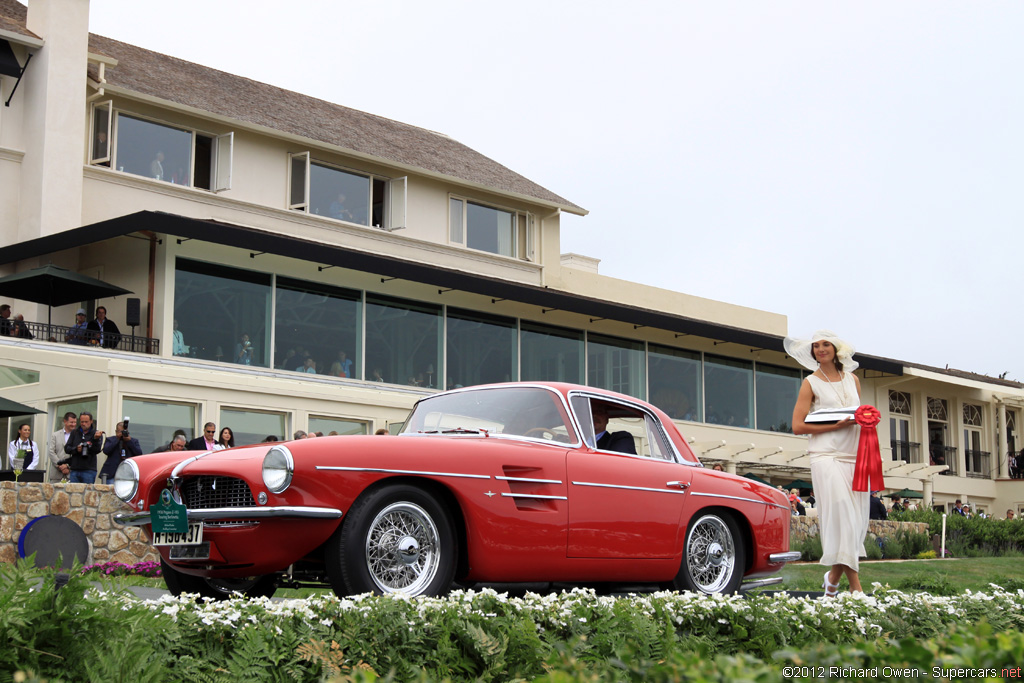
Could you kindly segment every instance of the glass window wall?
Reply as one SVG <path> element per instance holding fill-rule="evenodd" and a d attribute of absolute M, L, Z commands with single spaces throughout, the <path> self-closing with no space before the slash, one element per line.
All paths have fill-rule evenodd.
<path fill-rule="evenodd" d="M 276 291 L 275 336 L 276 354 L 275 367 L 279 369 L 340 377 L 361 378 L 360 330 L 361 326 L 361 292 L 278 277 Z"/>
<path fill-rule="evenodd" d="M 758 363 L 755 371 L 757 428 L 764 430 L 792 433 L 792 415 L 802 380 L 801 370 L 766 365 Z"/>
<path fill-rule="evenodd" d="M 644 399 L 645 385 L 645 363 L 644 344 L 640 342 L 618 339 L 589 333 L 587 337 L 587 372 L 589 385 L 610 390 Z"/>
<path fill-rule="evenodd" d="M 177 259 L 175 284 L 175 317 L 192 357 L 246 365 L 269 367 L 270 343 L 271 275 L 186 259 Z"/>
<path fill-rule="evenodd" d="M 122 405 L 123 409 L 122 414 L 130 418 L 129 429 L 131 436 L 138 439 L 144 453 L 151 453 L 157 448 L 167 445 L 176 432 L 180 431 L 184 432 L 186 439 L 190 441 L 194 436 L 196 417 L 196 406 L 192 404 L 171 403 L 142 399 L 125 398 Z"/>
<path fill-rule="evenodd" d="M 704 364 L 705 402 L 705 421 L 709 423 L 748 428 L 753 426 L 753 363 L 729 358 L 706 355 Z"/>
<path fill-rule="evenodd" d="M 650 402 L 663 410 L 674 419 L 697 421 L 702 421 L 702 382 L 701 357 L 699 353 L 658 345 L 650 344 L 648 350 Z"/>
<path fill-rule="evenodd" d="M 582 331 L 555 327 L 522 321 L 520 338 L 521 356 L 521 379 L 525 381 L 556 381 L 582 384 L 584 375 L 584 337 Z"/>
<path fill-rule="evenodd" d="M 225 427 L 231 428 L 236 446 L 253 444 L 263 442 L 267 436 L 273 435 L 279 440 L 291 439 L 291 434 L 287 434 L 287 415 L 283 413 L 271 412 L 250 411 L 242 409 L 229 409 L 225 408 L 220 411 L 220 420 L 217 425 L 218 433 Z"/>
<path fill-rule="evenodd" d="M 514 232 L 514 216 L 512 212 L 502 210 L 467 202 L 466 221 L 466 245 L 470 248 L 507 256 L 513 256 Z"/>
<path fill-rule="evenodd" d="M 424 387 L 437 387 L 443 374 L 441 353 L 442 341 L 441 308 L 437 306 L 378 295 L 366 294 L 366 376 L 368 380 Z"/>
<path fill-rule="evenodd" d="M 320 417 L 310 416 L 308 422 L 308 432 L 313 433 L 319 432 L 326 436 L 331 435 L 362 435 L 369 434 L 369 423 L 365 421 L 343 419 L 343 418 Z"/>
<path fill-rule="evenodd" d="M 447 312 L 447 389 L 480 384 L 513 381 L 517 378 L 517 335 L 515 319 L 491 316 L 449 308 Z"/>

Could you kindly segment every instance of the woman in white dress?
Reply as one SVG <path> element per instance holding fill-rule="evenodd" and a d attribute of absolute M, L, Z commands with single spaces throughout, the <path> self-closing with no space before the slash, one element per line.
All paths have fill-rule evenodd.
<path fill-rule="evenodd" d="M 860 404 L 860 380 L 852 372 L 858 365 L 852 358 L 855 349 L 832 332 L 822 329 L 809 340 L 785 339 L 784 343 L 787 353 L 813 372 L 801 385 L 793 416 L 793 433 L 810 435 L 808 450 L 810 456 L 812 480 L 817 497 L 818 521 L 823 553 L 820 563 L 830 568 L 825 574 L 823 584 L 827 597 L 836 596 L 842 575 L 847 577 L 851 591 L 862 591 L 859 575 L 859 558 L 865 556 L 863 544 L 867 533 L 870 503 L 869 493 L 852 490 L 860 428 L 852 417 L 830 424 L 804 422 L 809 413 L 816 410 L 855 407 Z"/>

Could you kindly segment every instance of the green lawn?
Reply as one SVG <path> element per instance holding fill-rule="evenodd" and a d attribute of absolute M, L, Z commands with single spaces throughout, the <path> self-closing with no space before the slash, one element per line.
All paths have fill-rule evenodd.
<path fill-rule="evenodd" d="M 978 591 L 987 591 L 991 582 L 1009 589 L 1024 588 L 1024 582 L 1020 569 L 1022 557 L 982 557 L 950 559 L 893 561 L 889 560 L 861 562 L 860 577 L 865 590 L 869 593 L 874 582 L 903 590 L 932 592 L 938 594 L 961 593 L 967 590 Z M 787 565 L 780 573 L 784 580 L 783 584 L 769 587 L 765 590 L 820 590 L 825 567 L 816 563 L 796 563 Z M 841 584 L 844 591 L 848 588 L 846 580 L 842 579 Z"/>

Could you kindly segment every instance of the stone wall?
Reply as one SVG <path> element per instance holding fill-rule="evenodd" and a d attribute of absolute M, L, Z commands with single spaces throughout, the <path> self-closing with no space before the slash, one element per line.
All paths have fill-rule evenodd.
<path fill-rule="evenodd" d="M 869 520 L 869 536 L 884 538 L 893 534 L 900 528 L 910 532 L 928 535 L 929 527 L 927 523 L 901 522 L 884 520 Z M 808 538 L 819 535 L 818 517 L 797 516 L 791 518 L 790 541 L 790 548 L 795 549 L 799 543 Z"/>
<path fill-rule="evenodd" d="M 0 481 L 0 562 L 13 563 L 18 559 L 18 543 L 21 532 L 32 519 L 48 515 L 62 516 L 72 520 L 82 528 L 89 542 L 88 564 L 108 562 L 131 564 L 144 561 L 159 562 L 159 555 L 150 544 L 149 535 L 140 527 L 121 526 L 113 521 L 114 513 L 132 510 L 114 494 L 111 486 L 74 483 L 17 483 Z"/>

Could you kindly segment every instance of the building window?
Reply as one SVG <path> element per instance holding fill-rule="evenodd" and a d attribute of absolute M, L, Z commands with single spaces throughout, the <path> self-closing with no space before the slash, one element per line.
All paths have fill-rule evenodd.
<path fill-rule="evenodd" d="M 53 404 L 54 410 L 54 422 L 52 431 L 57 431 L 63 428 L 63 416 L 68 412 L 73 412 L 77 417 L 84 411 L 91 413 L 96 423 L 97 415 L 98 401 L 97 397 L 82 398 L 67 400 Z M 12 423 L 16 418 L 11 418 Z M 34 439 L 39 443 L 40 439 Z M 8 440 L 13 439 L 11 435 Z"/>
<path fill-rule="evenodd" d="M 929 397 L 927 401 L 929 465 L 946 465 L 949 469 L 939 473 L 945 475 L 957 475 L 959 461 L 957 449 L 949 445 L 949 429 L 948 422 L 949 418 L 948 401 L 944 399 Z"/>
<path fill-rule="evenodd" d="M 116 144 L 114 150 L 114 160 L 117 170 L 174 184 L 214 191 L 228 190 L 231 186 L 233 143 L 233 132 L 218 136 L 180 128 L 121 113 L 116 116 Z M 93 164 L 109 165 L 110 156 L 102 156 L 101 130 L 103 123 L 103 108 L 94 109 L 92 152 Z"/>
<path fill-rule="evenodd" d="M 649 343 L 648 350 L 649 380 L 650 402 L 663 410 L 674 419 L 697 421 L 702 421 L 702 384 L 701 358 L 699 353 Z"/>
<path fill-rule="evenodd" d="M 231 428 L 236 446 L 253 444 L 262 442 L 269 436 L 274 436 L 279 440 L 289 440 L 292 435 L 287 433 L 287 415 L 283 413 L 245 410 L 241 408 L 223 408 L 220 412 L 220 420 L 218 424 L 218 434 L 224 427 Z"/>
<path fill-rule="evenodd" d="M 372 294 L 366 294 L 366 380 L 433 388 L 439 386 L 443 371 L 441 354 L 442 344 L 441 310 L 439 306 Z"/>
<path fill-rule="evenodd" d="M 983 421 L 982 406 L 964 403 L 963 408 L 963 420 L 964 424 L 963 437 L 963 443 L 965 451 L 965 472 L 968 477 L 986 478 L 990 477 L 990 452 L 982 450 L 984 442 L 982 437 Z"/>
<path fill-rule="evenodd" d="M 498 382 L 513 381 L 517 379 L 518 343 L 516 320 L 450 308 L 447 311 L 447 380 L 445 386 L 451 388 Z"/>
<path fill-rule="evenodd" d="M 927 400 L 928 419 L 944 422 L 948 422 L 948 402 L 944 399 L 933 398 L 929 397 Z"/>
<path fill-rule="evenodd" d="M 280 277 L 276 280 L 275 336 L 275 367 L 279 369 L 348 378 L 362 378 L 361 349 L 361 292 Z"/>
<path fill-rule="evenodd" d="M 555 381 L 582 384 L 584 375 L 584 341 L 582 331 L 568 329 L 522 321 L 520 327 L 521 379 L 525 381 Z"/>
<path fill-rule="evenodd" d="M 757 429 L 763 430 L 792 433 L 792 412 L 802 383 L 802 374 L 799 370 L 757 363 L 755 375 Z"/>
<path fill-rule="evenodd" d="M 905 392 L 889 390 L 889 412 L 902 415 L 911 415 L 911 395 Z"/>
<path fill-rule="evenodd" d="M 528 213 L 492 207 L 458 198 L 451 197 L 449 203 L 450 241 L 468 248 L 506 256 L 530 260 L 534 260 L 533 216 Z"/>
<path fill-rule="evenodd" d="M 308 427 L 307 431 L 311 433 L 321 433 L 326 436 L 329 435 L 364 435 L 369 434 L 369 422 L 366 421 L 327 417 L 310 416 L 308 422 Z"/>
<path fill-rule="evenodd" d="M 705 410 L 705 418 L 708 423 L 749 428 L 753 425 L 753 364 L 749 361 L 706 355 L 704 364 Z"/>
<path fill-rule="evenodd" d="M 0 365 L 0 388 L 5 388 L 27 384 L 38 383 L 40 378 L 40 373 L 37 371 L 14 367 Z"/>
<path fill-rule="evenodd" d="M 270 364 L 270 343 L 271 275 L 180 258 L 176 264 L 175 287 L 175 318 L 193 357 L 223 362 L 266 367 Z"/>
<path fill-rule="evenodd" d="M 644 343 L 612 338 L 590 333 L 587 337 L 587 385 L 603 388 L 643 399 L 646 384 Z"/>
<path fill-rule="evenodd" d="M 112 101 L 93 104 L 92 113 L 92 123 L 91 127 L 92 135 L 90 142 L 89 160 L 91 164 L 109 167 L 112 149 L 111 140 L 113 117 Z"/>
<path fill-rule="evenodd" d="M 377 176 L 348 170 L 321 162 L 312 160 L 309 152 L 290 155 L 289 170 L 289 208 L 300 211 L 360 225 L 378 227 L 393 230 L 405 227 L 406 177 L 390 180 Z"/>
<path fill-rule="evenodd" d="M 196 417 L 196 406 L 192 404 L 163 402 L 144 399 L 136 399 L 124 398 L 122 404 L 122 414 L 130 418 L 129 429 L 131 436 L 138 439 L 144 453 L 149 453 L 160 447 L 167 445 L 179 429 L 189 442 L 194 436 Z"/>

